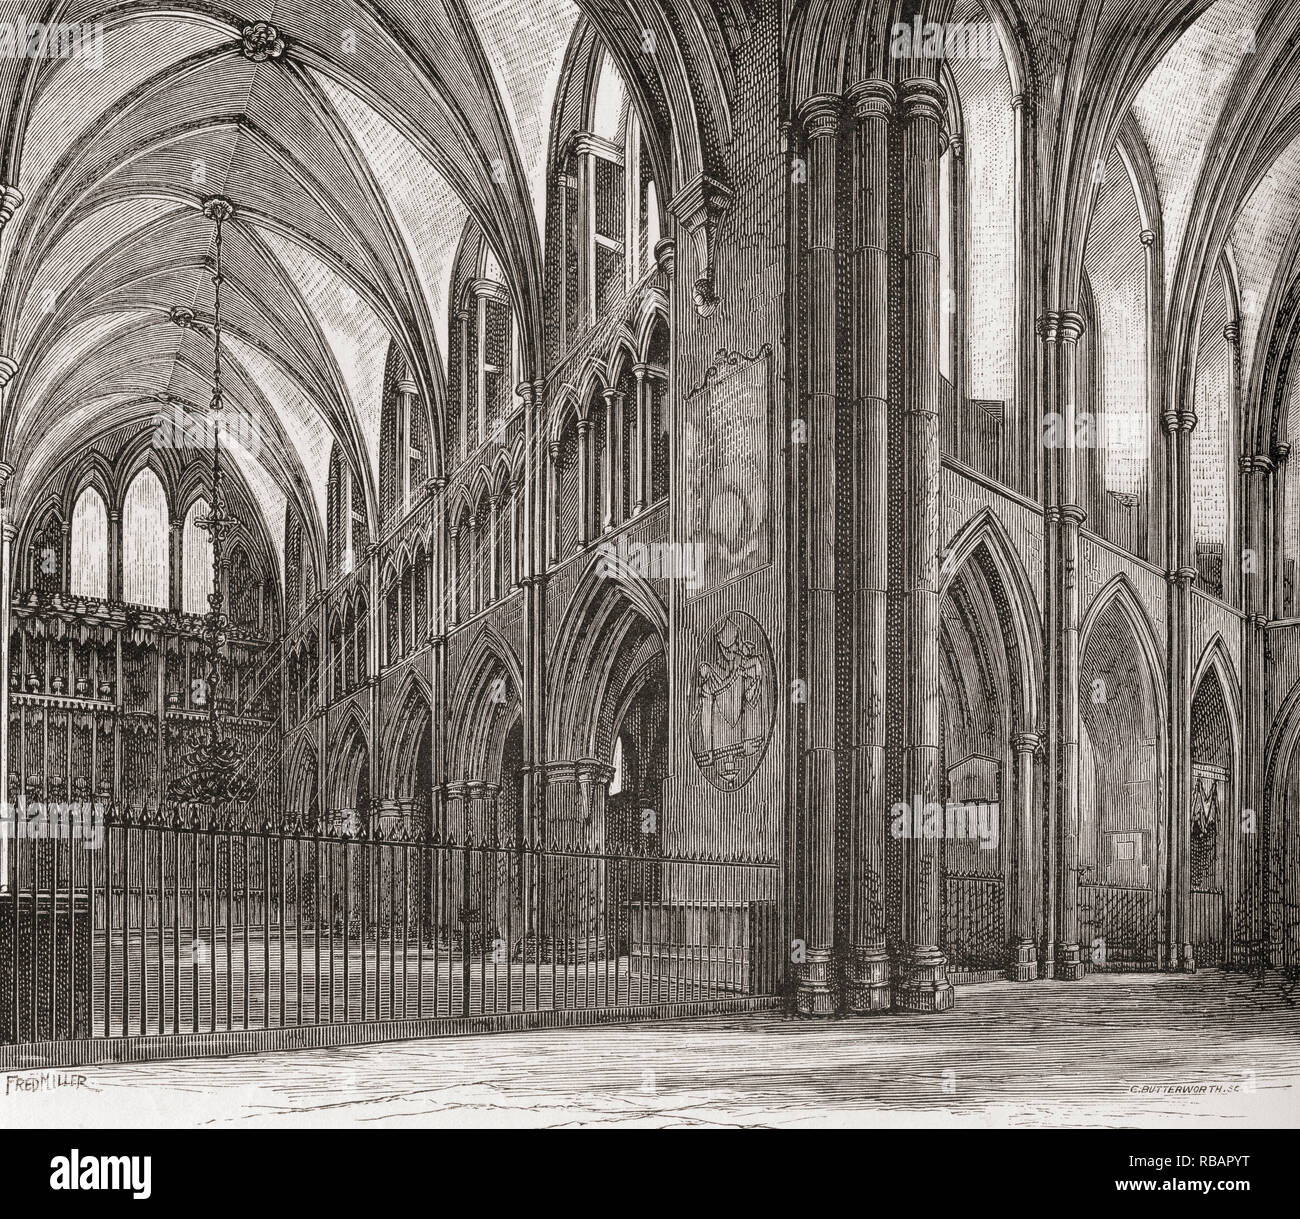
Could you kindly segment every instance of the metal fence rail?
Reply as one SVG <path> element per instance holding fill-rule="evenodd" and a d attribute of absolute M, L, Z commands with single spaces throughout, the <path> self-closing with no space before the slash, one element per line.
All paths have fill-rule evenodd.
<path fill-rule="evenodd" d="M 305 1025 L 484 1015 L 582 1007 L 628 1007 L 776 993 L 777 981 L 777 867 L 773 861 L 727 861 L 652 854 L 572 851 L 537 843 L 455 842 L 434 837 L 350 836 L 305 828 L 257 829 L 187 817 L 151 819 L 110 818 L 96 847 L 75 839 L 13 841 L 8 889 L 0 898 L 0 1041 L 23 1042 L 248 1030 Z"/>
<path fill-rule="evenodd" d="M 1005 919 L 1004 893 L 1005 885 L 1002 875 L 944 873 L 944 944 L 952 969 L 978 971 L 1001 970 L 1007 968 L 1009 950 Z"/>
<path fill-rule="evenodd" d="M 1089 954 L 1094 967 L 1100 970 L 1118 970 L 1149 968 L 1157 966 L 1159 930 L 1155 890 L 1108 885 L 1080 883 L 1078 890 L 1080 933 L 1085 953 Z"/>

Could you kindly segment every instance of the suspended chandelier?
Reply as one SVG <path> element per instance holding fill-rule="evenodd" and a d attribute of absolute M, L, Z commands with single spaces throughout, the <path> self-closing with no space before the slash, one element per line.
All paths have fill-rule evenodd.
<path fill-rule="evenodd" d="M 231 512 L 225 490 L 221 442 L 223 401 L 221 346 L 222 227 L 235 211 L 231 202 L 221 195 L 203 199 L 203 214 L 214 223 L 212 284 L 214 292 L 213 346 L 213 389 L 210 407 L 213 440 L 209 512 L 196 522 L 211 537 L 212 589 L 208 597 L 209 611 L 204 617 L 204 658 L 206 671 L 207 739 L 198 746 L 196 760 L 189 772 L 172 781 L 167 794 L 176 802 L 219 806 L 251 799 L 255 783 L 243 770 L 240 742 L 225 735 L 219 696 L 222 682 L 223 652 L 227 642 L 229 624 L 221 578 L 226 561 L 226 543 L 238 520 Z"/>

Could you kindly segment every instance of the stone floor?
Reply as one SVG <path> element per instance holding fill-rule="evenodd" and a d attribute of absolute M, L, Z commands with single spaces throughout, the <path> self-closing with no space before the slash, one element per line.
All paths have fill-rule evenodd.
<path fill-rule="evenodd" d="M 1078 983 L 992 983 L 960 988 L 956 1009 L 942 1015 L 803 1022 L 766 1012 L 698 1020 L 536 1031 L 229 1058 L 109 1066 L 7 1075 L 0 1082 L 0 1126 L 337 1126 L 341 1125 L 546 1127 L 599 1126 L 1050 1126 L 1300 1125 L 1300 999 L 1275 978 L 1263 981 L 1205 972 L 1197 975 L 1097 975 Z"/>

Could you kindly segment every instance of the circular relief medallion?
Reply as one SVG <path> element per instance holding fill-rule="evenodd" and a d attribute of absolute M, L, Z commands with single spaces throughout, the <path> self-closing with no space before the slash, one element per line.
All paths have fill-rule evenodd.
<path fill-rule="evenodd" d="M 734 790 L 744 785 L 752 776 L 762 758 L 772 731 L 775 703 L 775 669 L 769 642 L 758 621 L 741 611 L 731 611 L 716 624 L 696 658 L 690 696 L 690 743 L 695 762 L 708 781 L 721 790 Z"/>

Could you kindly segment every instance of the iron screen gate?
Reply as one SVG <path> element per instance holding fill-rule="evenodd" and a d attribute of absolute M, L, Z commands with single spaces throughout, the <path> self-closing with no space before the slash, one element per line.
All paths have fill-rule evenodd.
<path fill-rule="evenodd" d="M 1158 950 L 1159 924 L 1155 891 L 1151 889 L 1080 883 L 1078 889 L 1078 909 L 1080 929 L 1081 952 L 1090 969 L 1101 972 L 1154 969 L 1158 966 Z"/>
<path fill-rule="evenodd" d="M 950 873 L 944 872 L 943 909 L 944 947 L 950 969 L 961 971 L 1001 971 L 1007 968 L 1009 954 L 1005 902 L 1005 882 L 1002 874 L 984 873 Z"/>

